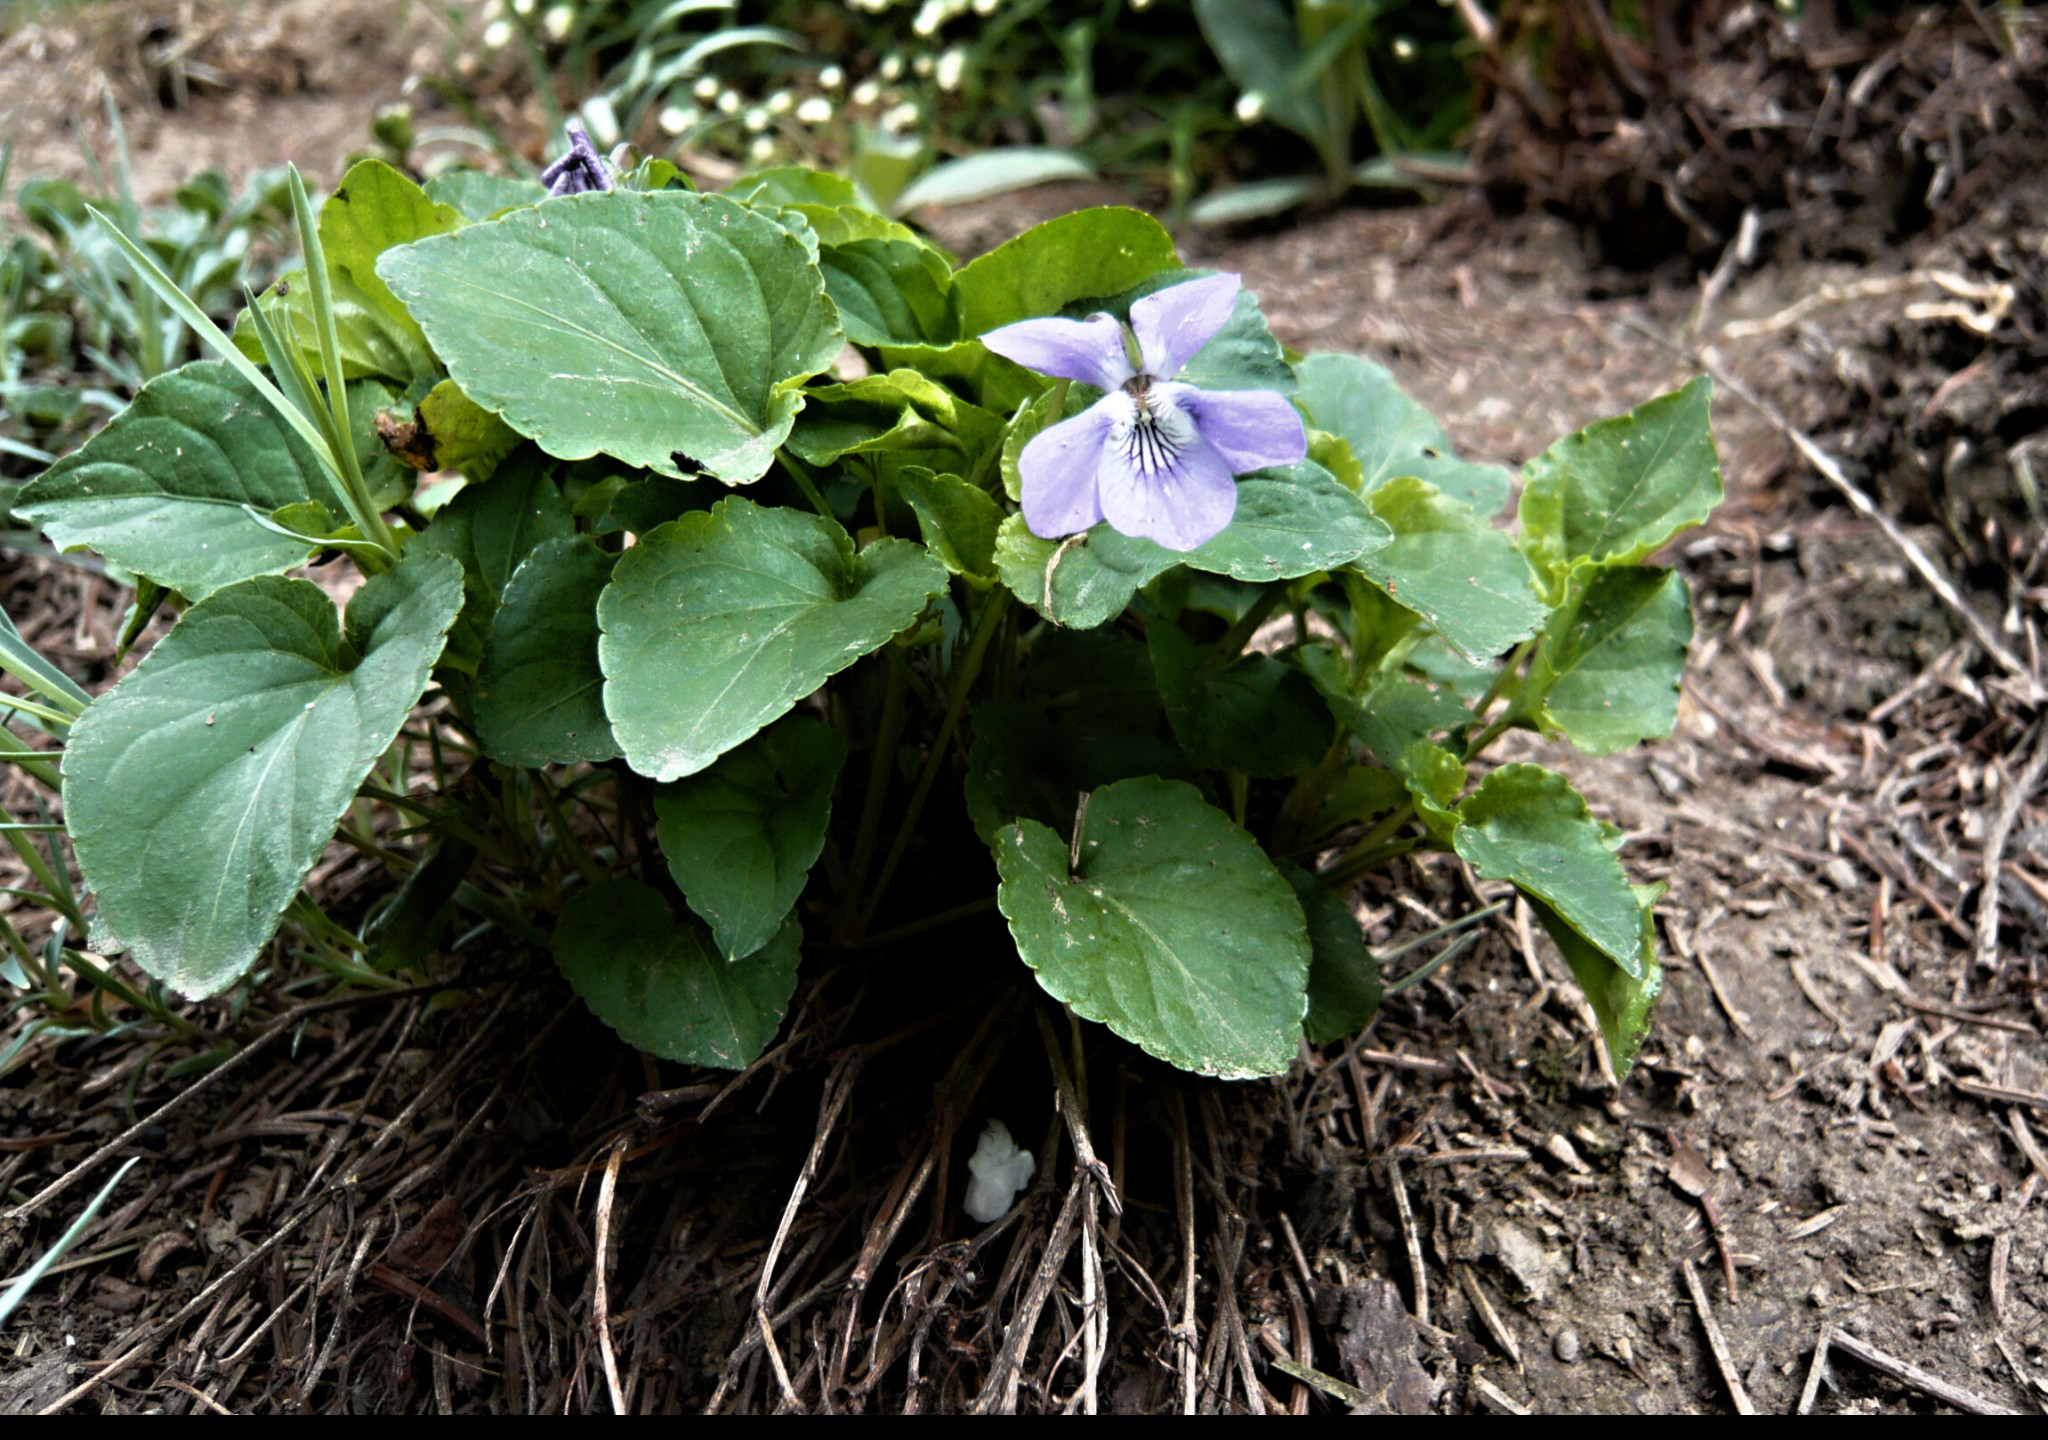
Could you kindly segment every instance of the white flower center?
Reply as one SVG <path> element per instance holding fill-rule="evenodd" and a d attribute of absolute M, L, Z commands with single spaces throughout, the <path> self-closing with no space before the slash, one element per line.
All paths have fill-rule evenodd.
<path fill-rule="evenodd" d="M 1112 397 L 1113 421 L 1107 442 L 1137 474 L 1150 477 L 1173 469 L 1181 455 L 1196 441 L 1198 433 L 1194 420 L 1177 402 L 1171 387 L 1155 382 L 1151 376 L 1140 373 Z"/>

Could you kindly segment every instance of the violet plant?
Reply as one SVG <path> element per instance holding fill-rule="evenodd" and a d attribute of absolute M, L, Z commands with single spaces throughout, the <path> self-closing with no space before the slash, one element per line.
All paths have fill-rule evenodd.
<path fill-rule="evenodd" d="M 124 954 L 160 988 L 201 997 L 234 987 L 281 946 L 363 986 L 428 975 L 435 952 L 493 933 L 547 949 L 587 1006 L 633 1045 L 680 1062 L 741 1068 L 773 1042 L 802 969 L 885 957 L 999 907 L 1018 957 L 1048 994 L 1177 1067 L 1223 1077 L 1265 1076 L 1371 1020 L 1384 983 L 1345 898 L 1359 877 L 1414 851 L 1446 851 L 1525 896 L 1580 980 L 1625 1071 L 1659 987 L 1650 887 L 1631 885 L 1607 827 L 1561 774 L 1484 755 L 1512 727 L 1606 754 L 1670 732 L 1692 623 L 1684 580 L 1645 560 L 1722 497 L 1703 380 L 1564 439 L 1512 476 L 1457 457 L 1434 421 L 1364 359 L 1286 353 L 1236 277 L 1187 270 L 1150 216 L 1112 207 L 1056 218 L 963 267 L 830 174 L 775 169 L 701 195 L 659 162 L 619 176 L 579 150 L 555 177 L 582 190 L 470 221 L 379 161 L 358 163 L 316 215 L 293 177 L 306 261 L 222 335 L 130 239 L 119 240 L 137 271 L 218 355 L 169 372 L 14 503 L 62 549 L 91 549 L 138 578 L 138 616 L 168 604 L 178 621 L 131 673 L 94 700 L 4 634 L 0 662 L 32 691 L 9 704 L 61 743 L 61 757 L 6 736 L 15 762 L 63 791 L 63 820 L 87 888 L 43 955 L 5 934 L 29 974 Z M 336 838 L 389 869 L 390 894 L 346 926 L 301 887 Z M 319 556 L 362 572 L 345 612 L 297 569 Z"/>

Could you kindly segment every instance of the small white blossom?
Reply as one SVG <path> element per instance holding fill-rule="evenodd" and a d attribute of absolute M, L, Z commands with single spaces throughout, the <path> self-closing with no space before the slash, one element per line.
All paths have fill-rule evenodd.
<path fill-rule="evenodd" d="M 927 54 L 919 54 L 912 63 L 912 73 L 919 78 L 927 78 L 932 74 L 934 67 L 933 58 Z"/>
<path fill-rule="evenodd" d="M 742 98 L 736 90 L 727 89 L 720 92 L 717 97 L 717 108 L 722 114 L 731 115 L 737 113 L 743 104 Z"/>
<path fill-rule="evenodd" d="M 827 90 L 837 90 L 844 84 L 844 70 L 837 64 L 825 66 L 818 74 L 818 83 Z"/>
<path fill-rule="evenodd" d="M 828 122 L 833 118 L 834 108 L 831 101 L 821 96 L 815 96 L 806 99 L 797 106 L 795 116 L 801 122 L 808 125 L 820 125 Z"/>
<path fill-rule="evenodd" d="M 502 48 L 511 41 L 514 31 L 513 23 L 507 19 L 497 19 L 488 24 L 483 33 L 482 42 L 486 48 L 494 50 Z"/>
<path fill-rule="evenodd" d="M 771 115 L 784 115 L 794 109 L 795 97 L 791 91 L 784 89 L 773 92 L 767 99 L 765 103 L 766 108 Z"/>
<path fill-rule="evenodd" d="M 854 90 L 851 97 L 854 104 L 865 107 L 875 104 L 880 96 L 881 87 L 875 80 L 869 79 L 861 82 Z"/>
<path fill-rule="evenodd" d="M 565 39 L 570 32 L 575 17 L 573 8 L 566 4 L 558 4 L 549 9 L 543 16 L 542 28 L 551 40 L 559 42 Z"/>
<path fill-rule="evenodd" d="M 985 17 L 993 14 L 1000 6 L 1002 0 L 972 0 L 972 9 L 977 15 Z M 1144 0 L 1144 4 L 1134 4 L 1134 9 L 1141 9 L 1151 0 Z"/>
<path fill-rule="evenodd" d="M 913 22 L 913 30 L 917 35 L 927 37 L 935 34 L 944 20 L 944 8 L 939 0 L 926 0 Z"/>
<path fill-rule="evenodd" d="M 1247 91 L 1239 97 L 1235 107 L 1236 117 L 1242 122 L 1248 124 L 1258 121 L 1265 114 L 1266 104 L 1264 95 L 1258 91 Z"/>
<path fill-rule="evenodd" d="M 693 96 L 701 103 L 710 103 L 716 99 L 721 89 L 720 83 L 716 77 L 707 75 L 699 78 L 692 87 Z"/>
<path fill-rule="evenodd" d="M 966 58 L 965 51 L 959 47 L 953 47 L 945 52 L 938 60 L 936 68 L 936 80 L 942 90 L 952 91 L 958 88 L 963 77 Z"/>
<path fill-rule="evenodd" d="M 900 54 L 892 53 L 884 58 L 880 68 L 880 77 L 884 82 L 893 83 L 902 76 L 904 69 L 904 61 Z"/>
<path fill-rule="evenodd" d="M 697 123 L 701 117 L 701 113 L 695 106 L 681 107 L 670 105 L 661 110 L 658 120 L 659 125 L 663 132 L 672 136 L 680 134 Z"/>
<path fill-rule="evenodd" d="M 1413 61 L 1418 53 L 1418 48 L 1413 40 L 1405 35 L 1394 38 L 1391 48 L 1395 58 L 1405 63 Z"/>
<path fill-rule="evenodd" d="M 750 159 L 757 164 L 765 163 L 774 157 L 776 148 L 773 138 L 765 135 L 755 139 L 749 149 Z"/>
<path fill-rule="evenodd" d="M 919 121 L 920 111 L 916 103 L 906 102 L 890 108 L 879 118 L 882 128 L 892 134 L 896 134 L 915 125 Z"/>
<path fill-rule="evenodd" d="M 747 109 L 742 123 L 749 132 L 758 133 L 765 131 L 770 123 L 770 114 L 766 108 L 758 106 Z"/>
<path fill-rule="evenodd" d="M 512 8 L 519 16 L 530 16 L 535 8 L 536 0 L 512 0 Z"/>

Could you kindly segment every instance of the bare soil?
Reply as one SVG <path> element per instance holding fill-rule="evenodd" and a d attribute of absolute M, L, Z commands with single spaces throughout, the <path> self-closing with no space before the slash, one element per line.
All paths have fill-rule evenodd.
<path fill-rule="evenodd" d="M 1081 1090 L 1124 1212 L 1100 1220 L 1109 1339 L 1095 1403 L 1120 1412 L 1199 1410 L 1728 1412 L 1735 1380 L 1760 1412 L 1793 1411 L 1823 1332 L 1839 1329 L 1995 1407 L 2048 1409 L 2048 1046 L 2048 803 L 2018 796 L 1990 952 L 1977 953 L 1985 836 L 2012 805 L 2040 723 L 1874 525 L 1839 502 L 1772 427 L 1723 390 L 1714 410 L 1730 501 L 1667 556 L 1692 583 L 1700 634 L 1675 737 L 1600 761 L 1518 736 L 1504 755 L 1557 765 L 1625 832 L 1632 873 L 1671 885 L 1659 909 L 1669 978 L 1641 1064 L 1618 1090 L 1601 1075 L 1582 1009 L 1546 939 L 1504 922 L 1450 969 L 1394 1000 L 1362 1040 L 1309 1053 L 1284 1081 L 1224 1086 L 1170 1074 L 1099 1031 L 1086 1036 Z M 785 1043 L 739 1080 L 643 1061 L 580 1011 L 539 958 L 508 952 L 452 958 L 433 992 L 297 1013 L 278 976 L 261 990 L 277 1036 L 129 1147 L 144 1157 L 68 1270 L 45 1282 L 0 1347 L 0 1410 L 460 1411 L 681 1410 L 1057 1409 L 1084 1404 L 1083 1263 L 1070 1260 L 1013 1368 L 1003 1353 L 1046 1253 L 1060 1254 L 1071 1168 L 1036 1022 L 999 925 L 966 924 L 889 954 L 875 984 L 840 968 L 807 974 Z M 1371 355 L 1438 413 L 1465 454 L 1512 464 L 1689 376 L 1696 275 L 1612 271 L 1564 221 L 1446 201 L 1427 208 L 1328 211 L 1274 235 L 1189 237 L 1191 259 L 1242 271 L 1289 345 Z M 1857 470 L 2032 664 L 2044 597 L 2010 458 L 2041 426 L 2003 433 L 1963 370 L 2012 364 L 2031 334 L 1992 348 L 1953 318 L 1909 319 L 1926 288 L 1824 306 L 1783 327 L 1736 335 L 1841 279 L 2044 253 L 2024 194 L 2011 207 L 1848 274 L 1787 248 L 1732 276 L 1698 339 Z M 69 1041 L 0 1078 L 0 1195 L 31 1194 L 192 1083 L 134 1046 Z M 104 682 L 119 597 L 79 571 L 19 557 L 0 573 L 0 600 L 73 672 Z M 1356 905 L 1380 948 L 1494 898 L 1444 856 L 1362 885 Z M 1010 1220 L 978 1232 L 957 1212 L 971 1140 L 991 1114 L 1040 1151 L 1039 1181 Z M 1937 1400 L 1838 1351 L 1818 1377 L 1817 1411 L 1929 1414 Z M 1060 189 L 931 220 L 965 254 L 1095 192 Z M 80 1182 L 23 1226 L 0 1217 L 0 1275 L 42 1250 L 91 1189 Z M 283 155 L 268 106 L 230 154 Z M 1726 1373 L 1711 1356 L 1688 1264 L 1728 1345 Z M 1281 1358 L 1367 1392 L 1336 1399 Z M 901 995 L 938 996 L 906 1031 Z"/>

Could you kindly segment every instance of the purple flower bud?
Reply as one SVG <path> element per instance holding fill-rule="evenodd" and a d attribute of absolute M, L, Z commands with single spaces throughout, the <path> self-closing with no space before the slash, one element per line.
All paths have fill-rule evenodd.
<path fill-rule="evenodd" d="M 1195 549 L 1227 527 L 1235 511 L 1237 474 L 1300 461 L 1306 454 L 1306 429 L 1290 402 L 1274 391 L 1210 391 L 1172 379 L 1229 320 L 1241 282 L 1239 276 L 1226 274 L 1165 288 L 1132 304 L 1130 317 L 1144 369 L 1132 369 L 1121 324 L 1101 313 L 1082 322 L 1050 317 L 1014 323 L 980 337 L 990 350 L 1041 373 L 1094 385 L 1109 393 L 1085 412 L 1047 428 L 1027 445 L 1019 458 L 1025 522 L 1039 538 L 1054 539 L 1083 531 L 1106 519 L 1113 529 L 1182 552 Z"/>
<path fill-rule="evenodd" d="M 611 190 L 613 185 L 611 169 L 603 157 L 596 152 L 581 121 L 572 117 L 565 124 L 571 147 L 568 151 L 542 171 L 540 179 L 552 197 Z"/>

